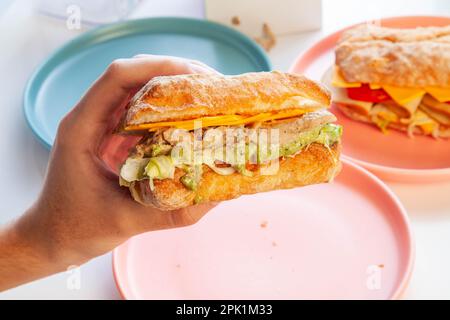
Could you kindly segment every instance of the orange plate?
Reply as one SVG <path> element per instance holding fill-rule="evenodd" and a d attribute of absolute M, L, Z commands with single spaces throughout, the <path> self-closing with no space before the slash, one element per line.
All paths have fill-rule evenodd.
<path fill-rule="evenodd" d="M 444 181 L 450 179 L 450 139 L 444 140 L 437 140 L 430 137 L 417 136 L 410 139 L 405 133 L 390 130 L 388 136 L 381 133 L 379 129 L 374 126 L 351 120 L 342 114 L 336 107 L 332 106 L 331 111 L 337 115 L 339 123 L 344 126 L 343 151 L 344 156 L 363 166 L 383 179 L 391 181 L 415 183 Z M 291 67 L 290 72 L 302 73 L 313 79 L 320 80 L 324 74 L 334 62 L 334 48 L 337 41 L 346 28 L 328 36 L 320 41 L 299 57 Z M 400 17 L 381 19 L 381 26 L 400 28 L 410 28 L 422 26 L 444 26 L 450 24 L 450 17 L 419 16 Z"/>

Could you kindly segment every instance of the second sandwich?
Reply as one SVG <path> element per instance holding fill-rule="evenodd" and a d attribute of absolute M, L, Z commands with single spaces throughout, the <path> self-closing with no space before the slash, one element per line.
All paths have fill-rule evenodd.
<path fill-rule="evenodd" d="M 333 90 L 333 99 L 340 110 L 352 119 L 375 124 L 384 132 L 389 128 L 405 131 L 410 135 L 417 134 L 431 135 L 435 137 L 450 137 L 450 26 L 409 29 L 394 29 L 370 25 L 362 25 L 344 32 L 336 48 L 336 61 L 333 70 L 329 72 L 325 80 Z"/>

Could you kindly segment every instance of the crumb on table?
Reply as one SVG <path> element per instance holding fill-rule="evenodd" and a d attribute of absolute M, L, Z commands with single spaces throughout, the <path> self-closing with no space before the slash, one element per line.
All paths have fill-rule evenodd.
<path fill-rule="evenodd" d="M 254 39 L 262 48 L 268 52 L 276 45 L 276 39 L 275 35 L 270 27 L 267 23 L 264 23 L 262 27 L 262 35 L 261 37 L 257 37 Z"/>
<path fill-rule="evenodd" d="M 241 22 L 239 17 L 237 16 L 233 16 L 231 20 L 232 25 L 239 26 Z"/>

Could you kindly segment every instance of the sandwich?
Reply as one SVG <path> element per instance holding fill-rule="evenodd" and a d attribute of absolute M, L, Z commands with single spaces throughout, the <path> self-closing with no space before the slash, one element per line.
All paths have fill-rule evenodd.
<path fill-rule="evenodd" d="M 415 134 L 429 135 L 438 138 L 450 138 L 450 26 L 409 29 L 395 29 L 365 24 L 348 30 L 341 37 L 335 50 L 335 65 L 328 71 L 323 80 L 332 91 L 334 104 L 347 116 L 352 119 L 376 125 L 385 133 L 390 128 L 406 132 L 411 136 Z"/>
<path fill-rule="evenodd" d="M 172 210 L 207 202 L 216 202 L 236 198 L 242 195 L 303 186 L 331 181 L 339 173 L 341 166 L 339 159 L 342 128 L 332 123 L 337 119 L 327 109 L 330 105 L 330 93 L 323 86 L 300 75 L 277 72 L 261 72 L 230 76 L 211 74 L 197 74 L 155 77 L 148 82 L 131 100 L 118 128 L 119 133 L 142 135 L 141 140 L 131 149 L 128 157 L 120 169 L 120 184 L 129 188 L 132 196 L 137 202 L 163 210 Z"/>

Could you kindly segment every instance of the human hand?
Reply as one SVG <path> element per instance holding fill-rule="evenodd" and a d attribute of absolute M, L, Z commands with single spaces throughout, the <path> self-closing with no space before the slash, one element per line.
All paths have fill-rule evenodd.
<path fill-rule="evenodd" d="M 117 123 L 118 116 L 129 100 L 132 94 L 155 76 L 189 73 L 210 73 L 216 71 L 199 62 L 171 57 L 142 55 L 129 59 L 121 59 L 113 62 L 101 77 L 96 81 L 77 105 L 64 118 L 60 123 L 51 154 L 44 186 L 36 203 L 17 221 L 8 228 L 9 243 L 19 242 L 22 247 L 31 250 L 41 260 L 52 266 L 47 273 L 51 273 L 64 270 L 70 265 L 78 265 L 92 258 L 109 251 L 132 236 L 143 232 L 185 226 L 195 223 L 211 209 L 212 205 L 200 205 L 170 212 L 162 211 L 142 206 L 132 199 L 127 188 L 121 188 L 118 183 L 118 177 L 106 166 L 101 157 L 104 147 L 105 138 L 109 136 Z M 36 275 L 26 281 L 43 275 Z M 0 260 L 0 274 L 2 264 Z"/>

